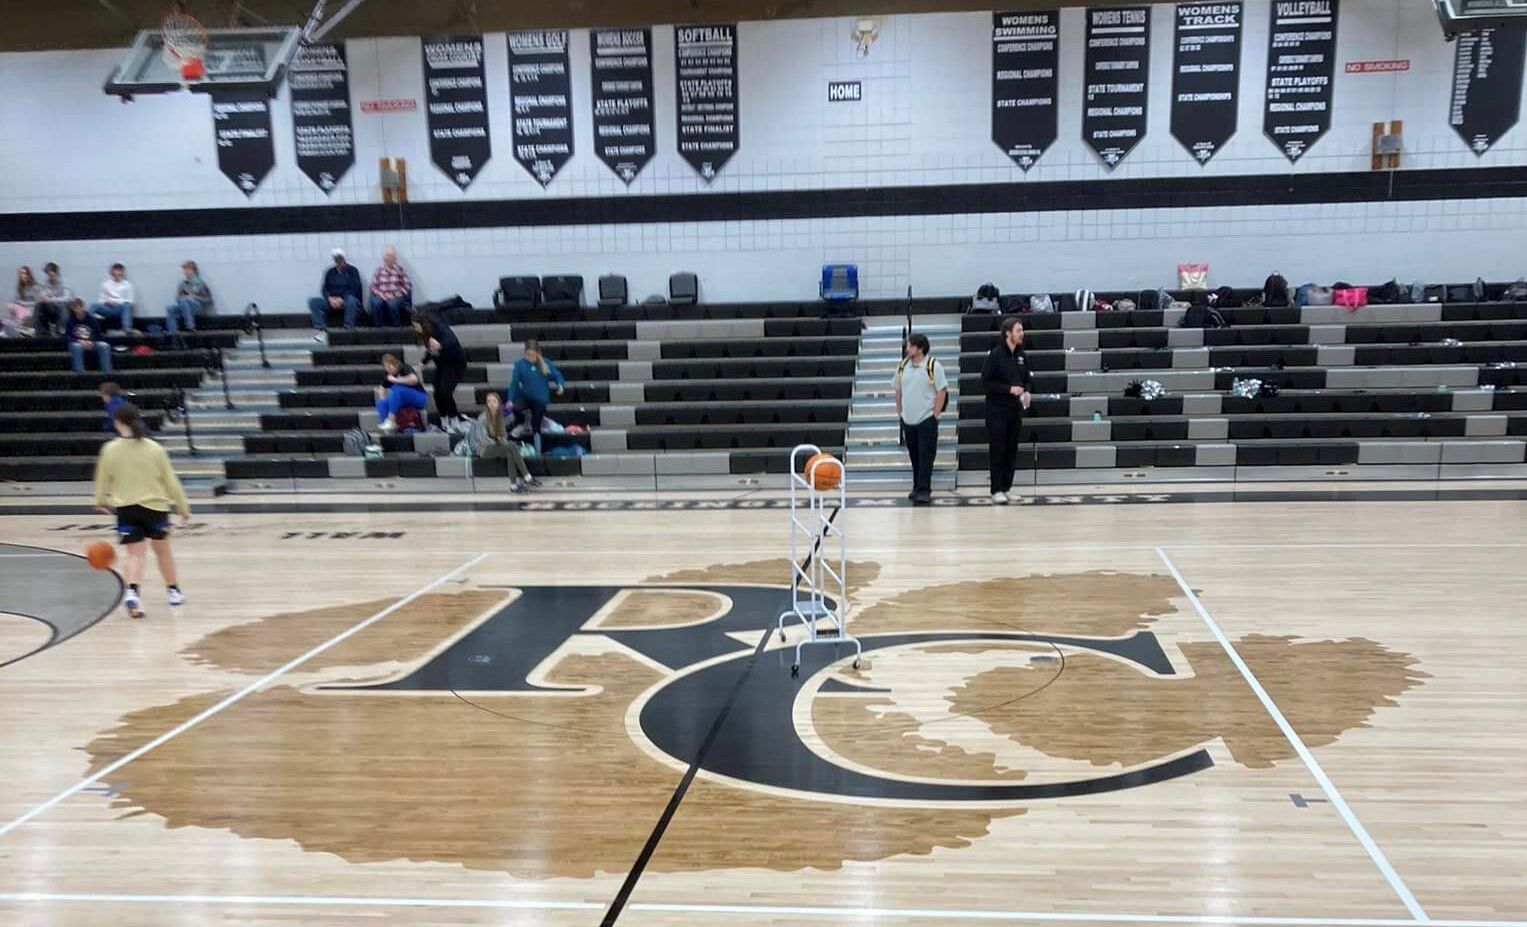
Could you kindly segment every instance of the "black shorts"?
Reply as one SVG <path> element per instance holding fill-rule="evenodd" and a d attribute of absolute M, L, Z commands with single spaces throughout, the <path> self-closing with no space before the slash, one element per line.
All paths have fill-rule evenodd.
<path fill-rule="evenodd" d="M 170 527 L 170 513 L 130 504 L 119 508 L 116 512 L 118 534 L 123 545 L 137 543 L 146 539 L 161 540 L 167 538 Z"/>

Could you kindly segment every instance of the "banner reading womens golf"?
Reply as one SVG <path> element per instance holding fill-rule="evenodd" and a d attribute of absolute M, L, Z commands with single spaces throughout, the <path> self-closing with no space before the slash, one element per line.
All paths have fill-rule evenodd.
<path fill-rule="evenodd" d="M 992 94 L 991 124 L 993 141 L 1026 173 L 1058 137 L 1058 49 L 1060 17 L 1057 11 L 993 13 Z"/>
<path fill-rule="evenodd" d="M 515 160 L 545 188 L 574 155 L 574 144 L 567 30 L 535 30 L 509 33 L 507 37 L 512 119 L 512 134 Z"/>

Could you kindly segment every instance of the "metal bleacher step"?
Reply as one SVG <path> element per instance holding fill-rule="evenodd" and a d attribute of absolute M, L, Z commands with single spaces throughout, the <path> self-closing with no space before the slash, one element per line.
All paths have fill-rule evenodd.
<path fill-rule="evenodd" d="M 213 433 L 193 433 L 192 439 L 200 455 L 217 456 L 237 455 L 244 453 L 244 438 L 242 434 Z M 165 432 L 154 437 L 171 455 L 188 455 L 190 443 L 183 433 L 171 433 Z"/>

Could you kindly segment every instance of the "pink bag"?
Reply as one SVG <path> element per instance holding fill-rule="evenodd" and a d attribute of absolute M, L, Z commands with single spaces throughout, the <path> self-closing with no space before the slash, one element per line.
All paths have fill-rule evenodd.
<path fill-rule="evenodd" d="M 1352 287 L 1334 290 L 1334 304 L 1354 310 L 1368 305 L 1368 287 Z"/>

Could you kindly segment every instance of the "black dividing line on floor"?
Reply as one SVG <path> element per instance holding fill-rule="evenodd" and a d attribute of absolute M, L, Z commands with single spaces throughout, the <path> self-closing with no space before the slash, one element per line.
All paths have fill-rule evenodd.
<path fill-rule="evenodd" d="M 685 797 L 734 704 L 758 662 L 773 632 L 773 628 L 765 627 L 753 652 L 740 672 L 726 700 L 717 713 L 703 741 L 615 896 L 601 921 L 601 927 L 613 927 L 623 911 L 677 811 Z M 803 571 L 808 570 L 821 548 L 823 539 L 820 535 L 799 568 Z M 834 524 L 842 508 L 835 508 L 828 519 L 828 525 Z"/>

